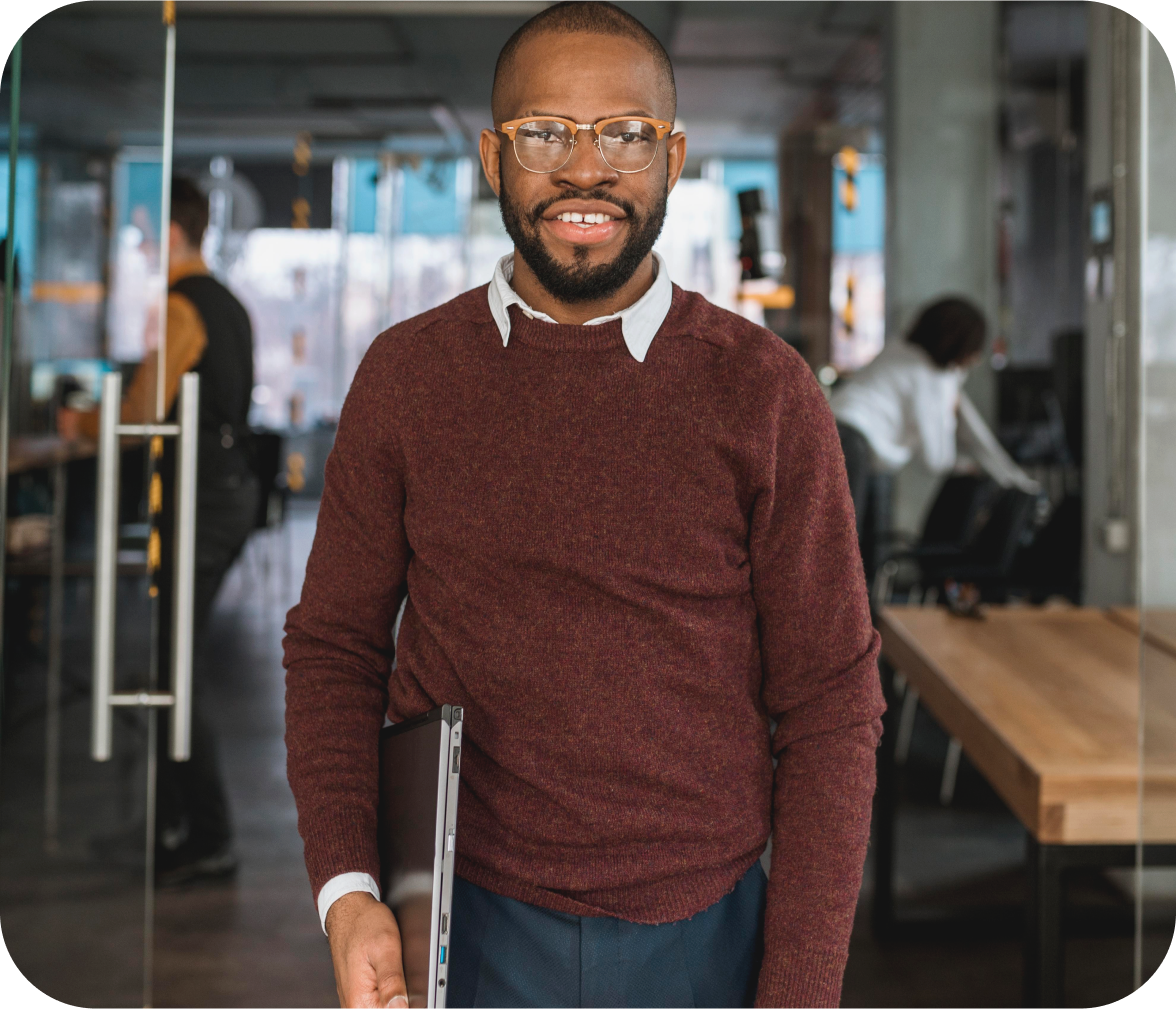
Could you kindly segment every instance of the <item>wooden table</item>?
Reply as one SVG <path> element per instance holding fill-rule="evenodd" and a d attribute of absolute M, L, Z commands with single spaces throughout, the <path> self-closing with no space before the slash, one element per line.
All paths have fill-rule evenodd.
<path fill-rule="evenodd" d="M 85 439 L 65 440 L 56 435 L 35 435 L 31 436 L 13 436 L 9 442 L 9 473 L 13 474 L 63 464 L 73 460 L 95 456 L 97 452 L 96 443 Z"/>
<path fill-rule="evenodd" d="M 1027 1005 L 1062 1005 L 1061 875 L 1065 869 L 1080 865 L 1133 865 L 1139 828 L 1139 636 L 1122 617 L 1091 608 L 987 608 L 984 620 L 955 617 L 944 608 L 886 607 L 878 617 L 885 661 L 919 691 L 921 701 L 947 732 L 959 740 L 965 753 L 1027 828 L 1030 889 L 1025 972 Z M 1147 715 L 1152 754 L 1146 769 L 1145 859 L 1152 864 L 1176 864 L 1176 706 Z M 893 920 L 893 816 L 896 797 L 892 756 L 884 752 L 879 766 L 878 921 Z"/>
<path fill-rule="evenodd" d="M 1144 634 L 1146 642 L 1176 658 L 1176 610 L 1166 609 L 1144 609 Z M 1132 607 L 1112 607 L 1107 611 L 1110 618 L 1126 627 L 1133 633 L 1138 634 L 1140 630 L 1139 609 Z"/>

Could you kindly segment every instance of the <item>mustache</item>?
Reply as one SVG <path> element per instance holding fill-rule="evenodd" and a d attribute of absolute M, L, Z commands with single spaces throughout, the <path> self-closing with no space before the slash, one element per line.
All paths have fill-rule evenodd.
<path fill-rule="evenodd" d="M 633 204 L 629 201 L 618 198 L 606 190 L 595 189 L 584 192 L 573 192 L 563 193 L 540 202 L 529 211 L 528 216 L 532 224 L 538 224 L 548 209 L 562 201 L 573 200 L 586 200 L 608 202 L 618 207 L 629 217 L 635 219 L 639 217 Z"/>

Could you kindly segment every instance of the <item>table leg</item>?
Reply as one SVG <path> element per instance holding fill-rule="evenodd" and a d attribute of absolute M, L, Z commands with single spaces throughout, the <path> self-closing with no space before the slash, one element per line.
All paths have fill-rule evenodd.
<path fill-rule="evenodd" d="M 46 708 L 44 808 L 45 851 L 53 852 L 58 848 L 60 765 L 60 722 L 63 631 L 66 467 L 64 462 L 58 462 L 53 469 L 53 505 L 50 552 L 48 654 Z"/>
<path fill-rule="evenodd" d="M 1031 835 L 1027 842 L 1027 858 L 1028 893 L 1024 959 L 1024 1000 L 1026 1006 L 1055 1007 L 1062 1005 L 1063 997 L 1064 948 L 1062 934 L 1062 860 L 1059 846 L 1039 843 Z"/>
<path fill-rule="evenodd" d="M 872 921 L 875 934 L 884 938 L 893 931 L 895 921 L 894 902 L 895 818 L 898 797 L 895 746 L 897 701 L 894 694 L 893 669 L 885 660 L 880 660 L 881 679 L 887 707 L 883 717 L 883 734 L 877 754 L 877 781 L 873 845 L 874 867 L 874 890 L 872 906 Z"/>

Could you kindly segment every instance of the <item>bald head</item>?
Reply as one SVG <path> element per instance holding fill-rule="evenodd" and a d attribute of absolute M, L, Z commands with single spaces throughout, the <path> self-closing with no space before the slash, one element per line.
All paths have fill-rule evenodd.
<path fill-rule="evenodd" d="M 549 7 L 528 21 L 513 34 L 501 51 L 496 66 L 492 96 L 492 114 L 496 123 L 508 120 L 517 113 L 519 61 L 542 58 L 542 49 L 533 43 L 545 35 L 583 35 L 610 36 L 625 40 L 638 54 L 649 58 L 656 94 L 649 97 L 656 103 L 656 115 L 672 123 L 676 116 L 676 88 L 671 61 L 657 38 L 638 20 L 614 4 L 602 2 L 564 2 Z"/>

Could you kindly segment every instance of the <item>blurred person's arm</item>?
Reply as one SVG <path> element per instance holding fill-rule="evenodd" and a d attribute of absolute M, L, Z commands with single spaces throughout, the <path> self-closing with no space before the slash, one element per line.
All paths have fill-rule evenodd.
<path fill-rule="evenodd" d="M 958 406 L 959 424 L 957 436 L 962 450 L 1002 487 L 1014 486 L 1030 494 L 1038 494 L 1041 489 L 1040 485 L 1021 469 L 1003 448 L 983 419 L 978 410 L 965 393 L 961 392 Z"/>
<path fill-rule="evenodd" d="M 165 399 L 164 414 L 166 418 L 176 397 L 182 376 L 199 362 L 207 346 L 207 333 L 202 319 L 191 301 L 180 293 L 170 293 L 167 304 L 167 340 L 164 387 Z M 121 423 L 155 423 L 155 398 L 158 350 L 151 350 L 146 354 L 124 394 L 120 414 Z M 63 408 L 58 411 L 58 433 L 65 438 L 85 437 L 94 440 L 98 437 L 99 411 L 77 411 Z"/>
<path fill-rule="evenodd" d="M 775 409 L 778 434 L 770 470 L 756 498 L 750 534 L 751 580 L 760 628 L 763 702 L 778 724 L 770 746 L 779 760 L 773 783 L 772 858 L 764 925 L 764 954 L 755 1005 L 763 1006 L 838 1006 L 868 840 L 875 779 L 875 753 L 884 709 L 877 666 L 879 639 L 872 626 L 853 509 L 834 420 L 812 375 L 797 358 Z"/>

